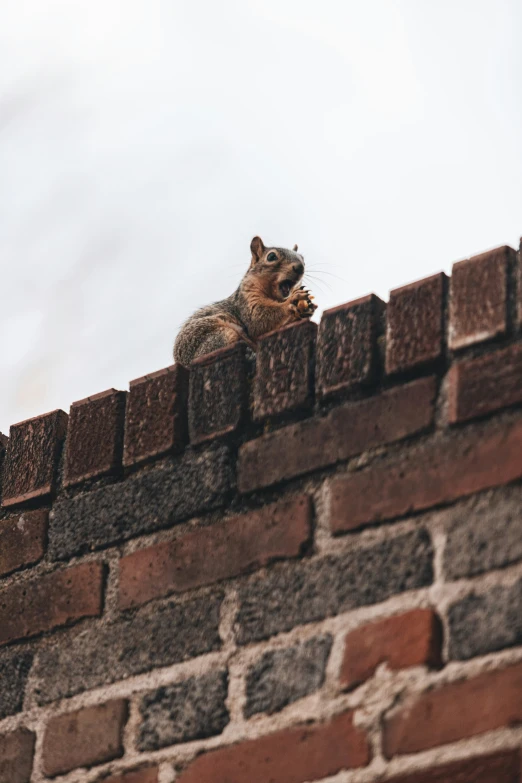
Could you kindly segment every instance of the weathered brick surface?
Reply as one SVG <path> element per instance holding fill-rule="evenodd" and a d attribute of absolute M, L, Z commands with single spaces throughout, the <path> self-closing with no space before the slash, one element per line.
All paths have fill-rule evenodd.
<path fill-rule="evenodd" d="M 131 382 L 127 402 L 125 426 L 123 464 L 128 467 L 136 465 L 150 459 L 167 453 L 180 451 L 184 448 L 187 438 L 187 418 L 186 407 L 188 391 L 188 370 L 178 365 L 173 365 L 164 369 L 135 380 Z"/>
<path fill-rule="evenodd" d="M 228 687 L 228 675 L 226 671 L 218 671 L 190 679 L 147 693 L 142 699 L 140 705 L 141 722 L 139 728 L 137 746 L 140 751 L 154 750 L 177 743 L 200 739 L 220 734 L 229 722 L 229 714 L 225 704 Z"/>
<path fill-rule="evenodd" d="M 248 396 L 247 379 L 246 345 L 241 342 L 194 360 L 190 368 L 189 397 L 189 432 L 191 444 L 200 443 L 221 436 L 230 434 L 237 430 L 245 415 Z"/>
<path fill-rule="evenodd" d="M 348 390 L 372 381 L 375 376 L 377 360 L 377 348 L 376 343 L 385 303 L 373 294 L 324 312 L 319 327 L 317 347 L 317 394 L 324 397 Z"/>
<path fill-rule="evenodd" d="M 24 648 L 14 648 L 0 651 L 0 720 L 22 710 L 26 684 L 33 660 L 32 652 Z"/>
<path fill-rule="evenodd" d="M 325 557 L 309 562 L 276 567 L 264 577 L 255 578 L 239 590 L 238 639 L 241 644 L 263 639 L 302 624 L 316 621 L 356 607 L 381 602 L 395 594 L 430 584 L 433 578 L 433 552 L 430 538 L 424 528 L 365 547 L 356 548 L 338 557 Z"/>
<path fill-rule="evenodd" d="M 515 750 L 509 750 L 491 755 L 461 760 L 432 768 L 419 770 L 415 772 L 392 777 L 386 783 L 520 783 L 520 759 L 519 752 Z"/>
<path fill-rule="evenodd" d="M 35 734 L 25 728 L 21 728 L 13 732 L 0 736 L 0 779 L 1 783 L 29 783 L 31 778 L 35 743 Z"/>
<path fill-rule="evenodd" d="M 261 488 L 347 459 L 368 449 L 405 438 L 430 426 L 433 419 L 436 386 L 434 378 L 424 378 L 398 388 L 389 390 L 369 399 L 343 405 L 332 410 L 327 416 L 297 423 L 246 443 L 239 449 L 238 482 L 240 491 L 246 492 Z"/>
<path fill-rule="evenodd" d="M 100 563 L 85 563 L 21 583 L 14 584 L 0 591 L 0 645 L 16 640 L 32 636 L 71 623 L 84 617 L 98 616 L 102 611 L 103 569 Z"/>
<path fill-rule="evenodd" d="M 385 719 L 383 730 L 383 750 L 387 758 L 400 754 L 412 753 L 446 744 L 485 733 L 503 727 L 514 726 L 522 723 L 522 663 L 501 670 L 488 672 L 471 679 L 448 684 L 409 699 L 404 706 Z"/>
<path fill-rule="evenodd" d="M 340 678 L 343 687 L 352 688 L 370 678 L 381 663 L 385 662 L 390 669 L 400 669 L 423 664 L 432 667 L 440 666 L 442 662 L 442 625 L 437 615 L 430 609 L 417 609 L 364 625 L 347 634 Z"/>
<path fill-rule="evenodd" d="M 443 350 L 443 319 L 444 297 L 447 281 L 447 276 L 441 273 L 391 291 L 386 313 L 386 347 L 385 366 L 387 374 L 405 371 L 439 359 Z"/>
<path fill-rule="evenodd" d="M 104 776 L 97 781 L 97 783 L 158 783 L 159 771 L 157 766 L 148 766 L 108 776 L 110 777 Z"/>
<path fill-rule="evenodd" d="M 121 617 L 116 621 L 101 627 L 93 627 L 62 639 L 60 644 L 56 644 L 43 649 L 38 653 L 34 668 L 37 701 L 41 704 L 72 695 L 104 684 L 113 682 L 163 666 L 168 666 L 219 649 L 221 642 L 218 631 L 219 615 L 222 598 L 221 592 L 214 591 L 211 596 L 182 603 L 168 602 L 151 610 Z"/>
<path fill-rule="evenodd" d="M 44 556 L 47 530 L 47 511 L 35 511 L 33 512 L 25 512 L 15 517 L 0 521 L 0 576 L 4 576 L 14 571 L 38 562 Z"/>
<path fill-rule="evenodd" d="M 128 478 L 123 482 L 98 489 L 72 499 L 64 499 L 54 504 L 49 523 L 49 552 L 53 559 L 65 558 L 172 525 L 193 515 L 221 506 L 235 482 L 229 448 L 221 446 L 198 454 L 189 451 L 167 464 Z"/>
<path fill-rule="evenodd" d="M 448 612 L 448 620 L 450 635 L 449 656 L 454 659 L 466 659 L 522 644 L 522 580 L 509 587 L 494 586 L 488 592 L 478 595 L 472 594 L 452 605 Z"/>
<path fill-rule="evenodd" d="M 507 306 L 507 272 L 508 264 L 515 256 L 515 252 L 510 248 L 505 246 L 457 263 L 453 265 L 450 288 L 449 325 L 449 346 L 453 351 L 504 334 L 506 330 Z"/>
<path fill-rule="evenodd" d="M 126 393 L 112 389 L 103 392 L 72 404 L 69 415 L 68 431 L 65 447 L 64 472 L 64 484 L 68 486 L 76 484 L 88 479 L 115 473 L 121 467 Z"/>
<path fill-rule="evenodd" d="M 43 741 L 42 760 L 44 773 L 49 776 L 53 776 L 70 771 L 79 767 L 89 767 L 123 756 L 123 730 L 128 716 L 128 706 L 126 700 L 118 699 L 100 705 L 53 717 L 49 721 L 46 727 Z"/>
<path fill-rule="evenodd" d="M 522 385 L 520 381 L 522 374 L 522 345 L 513 345 L 508 348 L 474 359 L 460 362 L 452 366 L 449 373 L 448 398 L 448 414 L 450 423 L 462 422 L 514 404 L 522 402 Z"/>
<path fill-rule="evenodd" d="M 2 506 L 11 506 L 35 498 L 45 499 L 54 491 L 57 466 L 61 445 L 65 437 L 67 425 L 67 415 L 59 409 L 48 414 L 13 425 L 10 429 L 10 433 L 3 470 L 2 495 Z"/>
<path fill-rule="evenodd" d="M 522 476 L 522 422 L 517 420 L 466 432 L 455 433 L 407 452 L 395 459 L 379 462 L 369 468 L 350 474 L 345 478 L 332 482 L 331 513 L 331 527 L 335 532 L 354 529 L 363 525 L 393 518 L 443 503 L 447 503 L 482 490 L 509 483 Z"/>
<path fill-rule="evenodd" d="M 258 342 L 256 353 L 256 372 L 254 382 L 254 419 L 258 420 L 302 409 L 308 409 L 313 405 L 314 391 L 314 366 L 317 325 L 309 321 L 302 321 L 261 337 Z"/>
<path fill-rule="evenodd" d="M 324 683 L 326 667 L 332 644 L 332 636 L 325 634 L 301 643 L 293 647 L 267 652 L 249 669 L 246 675 L 246 702 L 243 714 L 248 718 L 257 713 L 264 712 L 271 714 L 319 689 Z"/>
<path fill-rule="evenodd" d="M 257 739 L 218 749 L 197 757 L 179 776 L 179 783 L 258 783 L 272 783 L 277 780 L 286 783 L 302 783 L 331 776 L 339 771 L 367 765 L 370 759 L 370 751 L 366 737 L 361 729 L 354 727 L 352 713 L 344 713 L 323 724 L 300 726 L 280 731 Z"/>
<path fill-rule="evenodd" d="M 267 564 L 273 560 L 298 556 L 310 537 L 312 511 L 310 497 L 299 496 L 289 500 L 279 502 L 212 526 L 201 528 L 171 542 L 166 542 L 137 551 L 121 559 L 119 567 L 119 606 L 124 609 L 170 593 L 183 591 L 229 578 Z"/>

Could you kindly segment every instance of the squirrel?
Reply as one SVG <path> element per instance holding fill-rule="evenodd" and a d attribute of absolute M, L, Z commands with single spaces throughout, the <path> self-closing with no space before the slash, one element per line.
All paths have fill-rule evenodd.
<path fill-rule="evenodd" d="M 276 247 L 265 247 L 261 238 L 257 236 L 252 239 L 250 247 L 252 256 L 250 265 L 235 292 L 227 298 L 199 309 L 183 324 L 176 338 L 173 353 L 175 362 L 187 368 L 196 358 L 241 340 L 255 351 L 258 338 L 262 335 L 292 322 L 310 318 L 317 308 L 309 291 L 299 284 L 304 274 L 304 257 L 297 253 L 297 244 L 292 250 Z"/>

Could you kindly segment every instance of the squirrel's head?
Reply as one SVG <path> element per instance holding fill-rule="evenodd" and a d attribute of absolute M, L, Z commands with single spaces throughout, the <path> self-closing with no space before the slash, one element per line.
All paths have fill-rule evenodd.
<path fill-rule="evenodd" d="M 270 297 L 279 301 L 285 301 L 292 290 L 302 279 L 304 272 L 304 257 L 297 253 L 297 244 L 292 250 L 275 247 L 265 247 L 261 238 L 257 236 L 252 239 L 250 247 L 252 254 L 252 258 L 249 271 L 249 275 L 254 275 L 265 281 Z"/>

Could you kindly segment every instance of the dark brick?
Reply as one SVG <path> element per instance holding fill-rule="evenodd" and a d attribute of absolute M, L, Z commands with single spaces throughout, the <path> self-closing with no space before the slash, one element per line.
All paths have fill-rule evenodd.
<path fill-rule="evenodd" d="M 512 248 L 504 246 L 460 262 L 453 265 L 450 289 L 449 322 L 449 347 L 455 350 L 505 334 L 507 323 L 507 281 L 508 265 L 515 257 L 515 252 Z"/>
<path fill-rule="evenodd" d="M 271 714 L 319 689 L 324 683 L 326 666 L 332 645 L 332 636 L 324 635 L 309 640 L 294 647 L 266 652 L 247 673 L 246 682 L 246 703 L 243 714 L 248 718 L 257 713 L 264 712 Z"/>
<path fill-rule="evenodd" d="M 118 699 L 99 705 L 52 717 L 48 722 L 43 739 L 42 764 L 44 775 L 53 776 L 68 772 L 79 767 L 89 767 L 121 757 L 123 753 L 123 731 L 128 715 L 128 706 L 126 700 Z"/>
<path fill-rule="evenodd" d="M 236 431 L 242 422 L 246 412 L 248 396 L 247 375 L 246 344 L 237 343 L 231 346 L 206 355 L 194 361 L 190 366 L 189 397 L 189 433 L 191 443 L 196 444 L 218 437 L 228 435 Z"/>
<path fill-rule="evenodd" d="M 1 783 L 30 783 L 33 764 L 33 760 L 36 735 L 23 727 L 11 733 L 0 736 L 0 779 Z"/>
<path fill-rule="evenodd" d="M 441 273 L 389 292 L 390 298 L 386 312 L 386 354 L 385 365 L 387 374 L 405 371 L 439 359 L 443 349 L 443 317 L 444 297 L 447 284 L 447 276 Z"/>
<path fill-rule="evenodd" d="M 450 607 L 448 614 L 448 620 L 450 632 L 450 645 L 449 654 L 452 659 L 466 660 L 473 657 L 522 644 L 522 580 L 509 587 L 498 586 L 490 589 L 487 593 L 478 595 L 472 594 L 457 602 Z"/>
<path fill-rule="evenodd" d="M 176 663 L 219 649 L 221 645 L 218 628 L 222 594 L 215 591 L 212 596 L 181 603 L 170 602 L 141 613 L 122 616 L 112 624 L 86 629 L 40 651 L 33 670 L 39 685 L 35 690 L 39 704 L 43 704 L 131 676 Z"/>
<path fill-rule="evenodd" d="M 356 548 L 338 557 L 329 556 L 295 565 L 275 566 L 265 577 L 253 579 L 239 590 L 240 608 L 238 614 L 238 641 L 242 644 L 264 639 L 302 624 L 318 621 L 330 616 L 358 607 L 381 602 L 395 594 L 429 585 L 433 579 L 433 550 L 428 533 L 423 528 L 419 530 L 382 541 L 370 546 Z"/>
<path fill-rule="evenodd" d="M 2 505 L 5 507 L 36 498 L 44 499 L 54 492 L 57 466 L 61 445 L 65 437 L 67 425 L 67 414 L 59 409 L 48 414 L 13 425 L 10 429 L 10 437 L 8 442 L 3 474 L 3 496 Z"/>
<path fill-rule="evenodd" d="M 157 766 L 149 766 L 131 770 L 100 778 L 96 783 L 158 783 L 159 770 Z"/>
<path fill-rule="evenodd" d="M 334 409 L 325 417 L 312 419 L 288 426 L 244 444 L 239 451 L 238 480 L 240 492 L 248 492 L 304 474 L 352 457 L 368 449 L 405 438 L 429 427 L 433 420 L 436 389 L 435 378 L 424 378 L 364 400 L 343 405 Z"/>
<path fill-rule="evenodd" d="M 119 569 L 119 606 L 124 609 L 173 592 L 180 592 L 235 576 L 257 567 L 265 566 L 274 560 L 298 556 L 310 538 L 312 509 L 310 497 L 298 496 L 227 520 L 221 524 L 197 529 L 173 541 L 161 543 L 135 552 L 121 559 Z"/>
<path fill-rule="evenodd" d="M 0 576 L 4 576 L 16 570 L 38 562 L 44 556 L 47 531 L 47 519 L 48 515 L 46 511 L 24 512 L 19 516 L 0 521 Z"/>
<path fill-rule="evenodd" d="M 258 341 L 256 353 L 256 372 L 254 382 L 254 419 L 259 420 L 281 414 L 308 409 L 313 405 L 314 393 L 314 366 L 317 325 L 309 321 L 303 321 L 262 336 Z"/>
<path fill-rule="evenodd" d="M 177 743 L 206 738 L 220 734 L 229 722 L 229 714 L 225 704 L 228 690 L 228 674 L 225 670 L 196 677 L 147 693 L 141 700 L 140 711 L 142 719 L 137 742 L 138 751 L 154 750 Z"/>
<path fill-rule="evenodd" d="M 68 431 L 65 447 L 64 474 L 64 484 L 68 486 L 77 484 L 85 480 L 115 473 L 121 467 L 126 393 L 112 389 L 103 392 L 72 404 L 69 415 Z"/>
<path fill-rule="evenodd" d="M 522 402 L 522 345 L 515 345 L 476 359 L 461 362 L 452 366 L 448 378 L 448 400 L 449 404 L 448 415 L 450 423 L 463 422 L 499 409 Z"/>
<path fill-rule="evenodd" d="M 317 394 L 323 397 L 345 391 L 373 381 L 376 373 L 377 348 L 376 344 L 385 305 L 376 295 L 370 295 L 324 312 L 319 327 L 317 349 Z"/>
<path fill-rule="evenodd" d="M 440 512 L 437 516 L 447 529 L 447 538 L 444 553 L 444 571 L 447 579 L 474 576 L 498 568 L 504 567 L 522 559 L 522 486 L 504 488 L 476 497 Z"/>
<path fill-rule="evenodd" d="M 483 756 L 451 762 L 434 768 L 418 770 L 412 773 L 406 773 L 390 778 L 386 783 L 520 783 L 519 773 L 520 769 L 520 756 L 518 750 L 509 750 L 487 756 Z"/>
<path fill-rule="evenodd" d="M 186 407 L 188 391 L 188 371 L 179 365 L 174 365 L 130 382 L 127 403 L 125 426 L 123 463 L 127 468 L 164 454 L 183 450 L 187 440 L 187 418 Z"/>
<path fill-rule="evenodd" d="M 99 548 L 175 524 L 196 514 L 222 505 L 234 484 L 233 466 L 228 448 L 222 446 L 199 453 L 189 451 L 165 465 L 127 478 L 124 482 L 112 485 L 69 499 L 58 501 L 54 504 L 49 523 L 49 554 L 54 559 L 61 559 Z"/>
<path fill-rule="evenodd" d="M 0 653 L 0 719 L 16 713 L 22 711 L 27 679 L 32 665 L 33 653 L 25 648 L 10 648 Z"/>

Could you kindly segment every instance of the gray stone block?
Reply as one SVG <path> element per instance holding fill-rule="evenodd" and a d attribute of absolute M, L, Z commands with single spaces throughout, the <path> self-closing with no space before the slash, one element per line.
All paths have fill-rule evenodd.
<path fill-rule="evenodd" d="M 33 654 L 25 649 L 15 648 L 10 648 L 0 653 L 0 720 L 22 710 L 26 683 L 33 659 Z"/>

